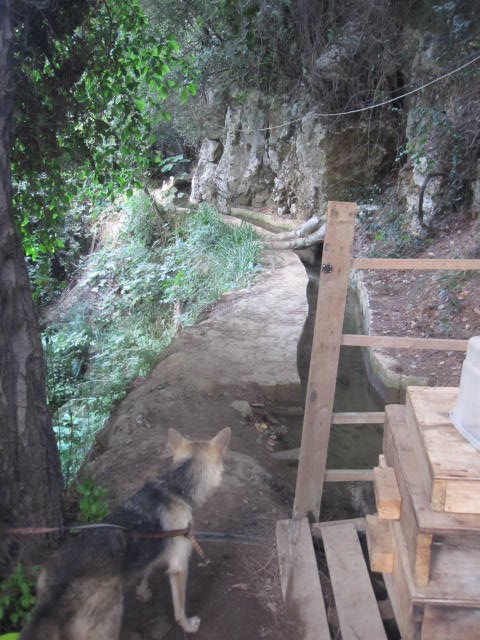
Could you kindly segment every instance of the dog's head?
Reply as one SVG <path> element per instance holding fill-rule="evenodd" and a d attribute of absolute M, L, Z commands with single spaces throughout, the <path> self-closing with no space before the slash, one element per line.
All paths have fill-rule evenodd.
<path fill-rule="evenodd" d="M 188 463 L 191 472 L 190 477 L 197 484 L 196 500 L 197 504 L 203 502 L 210 492 L 220 485 L 223 471 L 223 458 L 231 437 L 231 427 L 226 427 L 210 440 L 192 441 L 187 439 L 174 429 L 168 429 L 168 441 L 173 453 L 173 464 L 175 468 Z"/>

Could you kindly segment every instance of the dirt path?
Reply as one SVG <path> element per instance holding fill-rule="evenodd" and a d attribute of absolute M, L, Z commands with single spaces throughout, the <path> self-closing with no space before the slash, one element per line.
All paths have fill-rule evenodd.
<path fill-rule="evenodd" d="M 268 453 L 265 439 L 255 426 L 255 419 L 245 419 L 231 404 L 242 399 L 257 405 L 258 421 L 262 420 L 262 406 L 280 402 L 298 403 L 300 395 L 296 361 L 296 346 L 306 313 L 306 274 L 297 257 L 289 252 L 277 256 L 251 289 L 228 294 L 212 309 L 203 321 L 179 335 L 147 378 L 139 382 L 120 404 L 106 428 L 99 434 L 87 467 L 89 475 L 110 491 L 112 504 L 119 503 L 169 464 L 165 450 L 166 430 L 172 426 L 191 438 L 209 437 L 225 426 L 232 426 L 233 434 L 223 485 L 211 501 L 196 518 L 195 529 L 242 534 L 251 538 L 257 544 L 203 543 L 212 562 L 204 568 L 192 557 L 187 600 L 187 613 L 201 616 L 202 624 L 197 635 L 198 640 L 283 639 L 294 637 L 283 621 L 274 540 L 275 521 L 290 514 L 294 488 L 285 475 L 283 463 L 275 463 Z M 160 574 L 153 579 L 153 600 L 148 603 L 139 602 L 132 590 L 127 602 L 123 639 L 128 640 L 175 640 L 186 636 L 173 622 L 166 577 Z"/>

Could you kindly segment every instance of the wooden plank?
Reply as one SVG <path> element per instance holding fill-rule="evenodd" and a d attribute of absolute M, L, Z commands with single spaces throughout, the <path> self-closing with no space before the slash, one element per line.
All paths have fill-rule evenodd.
<path fill-rule="evenodd" d="M 387 521 L 379 519 L 377 515 L 366 515 L 366 521 L 367 525 L 366 532 L 367 545 L 370 563 L 370 568 L 372 572 L 389 573 L 393 573 L 394 559 L 394 552 L 391 533 Z"/>
<path fill-rule="evenodd" d="M 426 508 L 427 500 L 418 469 L 411 447 L 411 441 L 408 435 L 405 417 L 405 407 L 392 405 L 387 408 L 383 444 L 386 459 L 394 470 L 396 479 L 402 499 L 400 514 L 400 518 L 407 546 L 407 550 L 415 582 L 420 586 L 427 586 L 430 575 L 430 568 L 431 548 L 433 540 L 432 534 L 421 530 L 418 511 L 422 512 Z M 397 445 L 398 440 L 401 444 Z"/>
<path fill-rule="evenodd" d="M 401 497 L 393 468 L 389 467 L 375 467 L 373 471 L 374 473 L 374 489 L 377 509 L 379 518 L 384 520 L 387 519 L 399 519 L 401 508 Z"/>
<path fill-rule="evenodd" d="M 380 412 L 337 412 L 333 414 L 332 424 L 351 425 L 378 424 L 383 424 L 384 420 L 384 411 Z"/>
<path fill-rule="evenodd" d="M 379 348 L 412 349 L 422 349 L 446 351 L 466 351 L 468 342 L 467 340 L 448 339 L 426 338 L 403 336 L 387 336 L 352 334 L 342 334 L 341 341 L 342 346 L 374 347 Z"/>
<path fill-rule="evenodd" d="M 328 469 L 325 473 L 325 482 L 373 482 L 374 476 L 373 469 Z"/>
<path fill-rule="evenodd" d="M 422 617 L 421 613 L 418 619 L 414 612 L 413 604 L 411 600 L 406 581 L 397 566 L 397 560 L 395 560 L 393 573 L 387 573 L 383 574 L 383 578 L 392 607 L 394 611 L 396 623 L 399 629 L 402 640 L 420 640 L 421 625 Z"/>
<path fill-rule="evenodd" d="M 437 607 L 426 605 L 424 613 L 421 640 L 478 640 L 479 636 L 480 620 L 480 609 L 443 607 Z"/>
<path fill-rule="evenodd" d="M 324 527 L 335 526 L 342 524 L 349 524 L 355 527 L 356 531 L 364 533 L 366 532 L 366 520 L 363 516 L 358 518 L 354 518 L 339 520 L 324 521 L 316 523 L 311 523 L 310 527 L 312 535 L 320 538 L 322 534 L 322 530 Z"/>
<path fill-rule="evenodd" d="M 416 443 L 415 453 L 423 471 L 423 481 L 430 498 L 431 508 L 435 510 L 462 513 L 480 514 L 480 454 L 455 428 L 451 422 L 449 413 L 457 401 L 458 389 L 451 387 L 436 388 L 422 387 L 407 387 L 407 424 L 410 432 Z"/>
<path fill-rule="evenodd" d="M 355 203 L 329 202 L 318 295 L 317 312 L 315 322 L 300 453 L 293 513 L 295 518 L 311 513 L 314 520 L 318 520 L 324 480 L 340 348 L 340 338 L 342 331 L 354 231 L 356 208 Z"/>
<path fill-rule="evenodd" d="M 312 540 L 308 522 L 305 518 L 300 520 L 286 520 L 278 521 L 276 527 L 276 536 L 281 588 L 287 619 L 292 622 L 300 640 L 330 640 L 330 635 Z"/>
<path fill-rule="evenodd" d="M 381 640 L 386 638 L 385 632 L 371 584 L 369 575 L 355 527 L 350 524 L 343 524 L 322 529 L 322 537 L 340 625 L 343 640 L 356 640 L 360 638 Z"/>
<path fill-rule="evenodd" d="M 480 259 L 413 259 L 407 258 L 403 259 L 387 258 L 354 258 L 352 261 L 352 268 L 359 269 L 382 270 L 462 270 L 480 270 Z"/>

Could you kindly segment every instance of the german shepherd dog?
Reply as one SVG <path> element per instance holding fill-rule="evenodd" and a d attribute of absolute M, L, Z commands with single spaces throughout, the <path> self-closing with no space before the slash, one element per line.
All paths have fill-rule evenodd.
<path fill-rule="evenodd" d="M 161 566 L 166 567 L 170 581 L 175 619 L 186 632 L 193 633 L 199 629 L 200 617 L 187 617 L 185 611 L 185 598 L 189 559 L 192 548 L 191 541 L 184 535 L 163 539 L 148 537 L 149 533 L 186 529 L 192 525 L 192 509 L 201 505 L 220 484 L 223 470 L 223 455 L 230 439 L 231 431 L 227 426 L 209 441 L 189 441 L 173 428 L 168 431 L 168 440 L 174 452 L 172 465 L 165 475 L 148 482 L 122 506 L 102 522 L 117 527 L 92 529 L 82 532 L 52 556 L 40 573 L 37 584 L 37 602 L 30 621 L 20 635 L 20 640 L 118 640 L 122 621 L 125 576 L 138 572 L 142 575 L 137 591 L 140 597 L 149 597 L 148 580 L 153 570 Z"/>

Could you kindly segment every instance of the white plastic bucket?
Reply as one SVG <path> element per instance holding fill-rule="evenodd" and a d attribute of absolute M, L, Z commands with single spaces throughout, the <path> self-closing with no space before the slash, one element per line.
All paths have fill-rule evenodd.
<path fill-rule="evenodd" d="M 476 449 L 480 449 L 480 336 L 476 336 L 469 339 L 466 356 L 462 367 L 459 391 L 457 403 L 450 415 L 452 422 L 455 427 Z"/>

